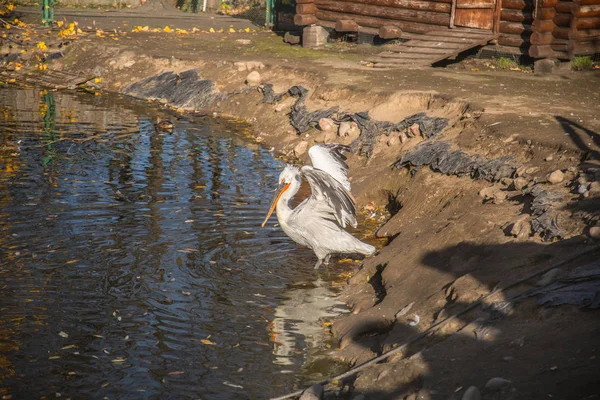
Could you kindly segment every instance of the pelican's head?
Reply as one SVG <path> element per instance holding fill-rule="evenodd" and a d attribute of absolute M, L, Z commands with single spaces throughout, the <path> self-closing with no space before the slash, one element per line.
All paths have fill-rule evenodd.
<path fill-rule="evenodd" d="M 280 174 L 278 182 L 279 182 L 279 186 L 277 190 L 276 194 L 272 202 L 268 213 L 264 221 L 261 226 L 264 227 L 264 226 L 272 214 L 276 207 L 279 200 L 283 194 L 285 192 L 295 183 L 299 185 L 300 183 L 300 170 L 296 167 L 288 163 Z"/>

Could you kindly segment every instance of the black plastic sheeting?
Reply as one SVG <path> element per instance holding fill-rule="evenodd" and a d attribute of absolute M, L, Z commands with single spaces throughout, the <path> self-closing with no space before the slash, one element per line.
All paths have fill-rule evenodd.
<path fill-rule="evenodd" d="M 510 157 L 500 157 L 492 159 L 486 159 L 478 154 L 472 155 L 460 150 L 453 150 L 450 143 L 443 141 L 426 141 L 404 155 L 394 166 L 399 167 L 412 167 L 418 169 L 424 166 L 428 166 L 433 170 L 447 175 L 468 176 L 474 179 L 480 179 L 492 182 L 496 182 L 504 178 L 513 178 L 520 165 L 513 162 Z M 565 201 L 564 195 L 547 190 L 540 184 L 536 184 L 522 193 L 533 196 L 533 200 L 531 205 L 532 225 L 533 232 L 538 233 L 546 241 L 562 238 L 564 234 L 558 223 L 559 208 Z"/>
<path fill-rule="evenodd" d="M 305 104 L 309 91 L 301 86 L 293 86 L 288 91 L 276 94 L 271 84 L 264 84 L 262 90 L 264 103 L 275 104 L 282 100 L 287 95 L 298 97 L 290 112 L 291 124 L 300 134 L 318 126 L 320 118 L 330 118 L 336 122 L 353 121 L 357 124 L 361 132 L 360 136 L 351 143 L 352 152 L 370 157 L 375 145 L 382 134 L 388 136 L 393 132 L 401 132 L 418 123 L 421 134 L 427 138 L 439 137 L 448 124 L 448 119 L 441 117 L 430 117 L 423 113 L 412 115 L 397 123 L 374 120 L 369 116 L 368 112 L 352 113 L 338 112 L 339 108 L 335 107 L 312 111 L 308 111 Z"/>
<path fill-rule="evenodd" d="M 418 168 L 424 166 L 428 166 L 435 171 L 448 175 L 465 176 L 469 176 L 474 179 L 481 179 L 493 182 L 500 181 L 502 178 L 513 177 L 519 165 L 512 163 L 510 157 L 501 157 L 493 159 L 486 159 L 479 155 L 471 155 L 460 150 L 452 150 L 450 143 L 442 141 L 427 141 L 408 152 L 398 161 L 393 165 L 397 167 L 405 167 L 410 166 Z"/>
<path fill-rule="evenodd" d="M 150 77 L 125 88 L 124 93 L 135 97 L 166 102 L 176 107 L 180 108 L 197 110 L 207 108 L 215 101 L 227 97 L 227 95 L 221 93 L 217 90 L 213 81 L 200 79 L 197 70 L 189 70 L 178 74 L 173 72 L 166 72 L 159 75 Z"/>
<path fill-rule="evenodd" d="M 527 297 L 536 297 L 536 304 L 541 305 L 556 306 L 566 304 L 577 305 L 591 309 L 600 308 L 600 262 L 594 262 L 580 267 L 579 267 L 565 277 L 561 278 L 547 286 L 535 289 L 528 293 Z"/>

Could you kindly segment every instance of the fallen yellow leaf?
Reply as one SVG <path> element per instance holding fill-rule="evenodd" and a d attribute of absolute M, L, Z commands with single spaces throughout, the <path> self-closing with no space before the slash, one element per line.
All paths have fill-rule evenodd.
<path fill-rule="evenodd" d="M 96 83 L 98 83 L 102 82 L 102 78 L 100 77 L 98 77 L 94 79 L 95 84 Z"/>
<path fill-rule="evenodd" d="M 43 51 L 47 49 L 47 48 L 46 44 L 42 41 L 37 43 L 37 48 L 38 48 Z"/>
<path fill-rule="evenodd" d="M 167 33 L 173 32 L 172 31 L 172 29 L 168 26 L 167 26 L 162 30 Z"/>
<path fill-rule="evenodd" d="M 216 345 L 216 343 L 212 342 L 208 339 L 202 339 L 201 342 L 202 343 L 206 345 Z"/>
<path fill-rule="evenodd" d="M 216 31 L 212 28 L 210 28 L 209 31 L 210 33 L 214 33 Z"/>

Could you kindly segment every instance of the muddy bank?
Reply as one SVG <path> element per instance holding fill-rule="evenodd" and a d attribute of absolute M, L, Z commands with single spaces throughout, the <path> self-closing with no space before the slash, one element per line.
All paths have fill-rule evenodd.
<path fill-rule="evenodd" d="M 351 145 L 357 154 L 349 159 L 353 190 L 365 217 L 382 221 L 374 235 L 389 242 L 376 256 L 366 260 L 349 280 L 344 297 L 354 312 L 331 327 L 341 346 L 331 354 L 353 366 L 405 343 L 409 338 L 477 301 L 496 287 L 509 284 L 538 271 L 558 266 L 549 283 L 600 257 L 599 242 L 590 237 L 600 218 L 599 122 L 594 107 L 598 93 L 578 84 L 576 76 L 566 83 L 558 79 L 542 79 L 497 75 L 493 77 L 440 70 L 381 72 L 370 72 L 321 61 L 304 62 L 276 59 L 263 52 L 260 62 L 234 52 L 216 56 L 207 49 L 181 59 L 152 47 L 147 36 L 145 45 L 103 44 L 93 40 L 79 41 L 51 65 L 51 69 L 103 78 L 87 82 L 90 89 L 114 91 L 165 104 L 165 114 L 175 118 L 179 112 L 208 112 L 245 120 L 253 126 L 257 141 L 285 156 L 306 161 L 306 150 L 314 143 L 334 141 Z M 461 398 L 469 386 L 475 386 L 488 398 L 582 398 L 600 391 L 598 349 L 599 313 L 582 307 L 590 304 L 585 299 L 570 305 L 548 308 L 537 306 L 535 298 L 509 299 L 539 283 L 538 279 L 501 293 L 489 303 L 457 318 L 390 359 L 342 383 L 341 397 L 362 393 L 368 398 Z M 545 104 L 559 90 L 580 101 Z M 494 376 L 511 381 L 493 390 L 484 386 Z M 493 307 L 508 299 L 512 307 Z"/>

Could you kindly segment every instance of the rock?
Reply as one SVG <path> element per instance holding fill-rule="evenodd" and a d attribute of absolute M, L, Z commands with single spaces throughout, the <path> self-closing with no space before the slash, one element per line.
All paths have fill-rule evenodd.
<path fill-rule="evenodd" d="M 531 140 L 527 140 L 526 143 L 527 145 L 531 145 L 532 143 L 532 141 Z"/>
<path fill-rule="evenodd" d="M 274 111 L 276 112 L 280 112 L 284 110 L 287 106 L 285 104 L 281 103 L 276 106 L 275 105 Z"/>
<path fill-rule="evenodd" d="M 413 138 L 421 135 L 420 129 L 418 124 L 416 123 L 415 123 L 409 127 L 406 132 L 409 137 Z"/>
<path fill-rule="evenodd" d="M 320 384 L 315 384 L 304 391 L 300 397 L 299 400 L 320 400 L 323 398 L 324 390 L 323 386 L 319 385 Z"/>
<path fill-rule="evenodd" d="M 404 143 L 408 141 L 409 139 L 405 132 L 400 132 L 398 136 L 401 143 Z"/>
<path fill-rule="evenodd" d="M 351 400 L 366 400 L 366 397 L 364 395 L 361 394 L 356 396 Z"/>
<path fill-rule="evenodd" d="M 246 63 L 247 62 L 234 62 L 234 67 L 237 68 L 238 71 L 242 72 L 247 70 Z"/>
<path fill-rule="evenodd" d="M 524 172 L 529 175 L 531 175 L 539 171 L 539 168 L 537 167 L 528 167 L 530 168 L 526 168 Z"/>
<path fill-rule="evenodd" d="M 360 136 L 360 129 L 356 123 L 354 122 L 341 122 L 338 131 L 338 136 L 351 138 L 352 140 Z"/>
<path fill-rule="evenodd" d="M 589 185 L 588 190 L 591 194 L 600 194 L 600 181 L 596 181 L 594 182 L 593 182 Z"/>
<path fill-rule="evenodd" d="M 485 201 L 486 200 L 491 200 L 493 203 L 498 204 L 502 203 L 507 197 L 506 193 L 499 188 L 494 186 L 490 186 L 482 189 L 479 192 L 479 196 L 483 197 Z"/>
<path fill-rule="evenodd" d="M 588 190 L 588 184 L 580 184 L 578 187 L 577 191 L 579 194 L 583 194 L 587 192 Z"/>
<path fill-rule="evenodd" d="M 545 286 L 549 284 L 555 280 L 562 272 L 562 270 L 558 268 L 554 268 L 544 274 L 536 283 L 537 286 Z"/>
<path fill-rule="evenodd" d="M 265 67 L 265 66 L 262 62 L 256 61 L 250 61 L 246 62 L 246 69 L 249 71 L 257 70 L 266 68 Z"/>
<path fill-rule="evenodd" d="M 548 161 L 552 161 L 553 159 L 553 155 L 550 155 L 548 156 L 543 160 Z"/>
<path fill-rule="evenodd" d="M 388 147 L 391 147 L 397 144 L 399 140 L 397 139 L 399 138 L 394 135 L 390 135 L 390 136 L 386 143 Z"/>
<path fill-rule="evenodd" d="M 491 379 L 486 383 L 484 388 L 486 391 L 495 392 L 502 390 L 505 386 L 510 385 L 512 382 L 509 380 L 500 377 L 496 377 Z"/>
<path fill-rule="evenodd" d="M 479 391 L 476 386 L 471 386 L 466 390 L 461 399 L 464 400 L 481 400 L 481 396 Z"/>
<path fill-rule="evenodd" d="M 239 43 L 243 45 L 247 45 L 251 44 L 251 40 L 247 39 L 237 39 L 236 42 Z"/>
<path fill-rule="evenodd" d="M 296 157 L 299 157 L 305 153 L 307 153 L 306 152 L 308 148 L 308 142 L 304 141 L 301 141 L 294 147 L 293 151 Z"/>
<path fill-rule="evenodd" d="M 546 177 L 547 181 L 552 184 L 556 184 L 561 183 L 564 179 L 564 173 L 560 170 L 555 170 Z"/>
<path fill-rule="evenodd" d="M 600 239 L 600 226 L 594 226 L 589 229 L 589 235 L 594 239 Z"/>
<path fill-rule="evenodd" d="M 510 234 L 518 238 L 526 238 L 530 236 L 532 232 L 531 222 L 529 220 L 529 215 L 521 215 L 512 225 L 510 232 Z"/>
<path fill-rule="evenodd" d="M 253 71 L 249 73 L 246 78 L 246 83 L 251 86 L 254 86 L 260 84 L 262 79 L 260 74 L 256 71 Z"/>
<path fill-rule="evenodd" d="M 297 45 L 301 43 L 301 36 L 298 34 L 291 32 L 286 32 L 284 36 L 284 42 L 287 43 L 294 45 Z"/>
<path fill-rule="evenodd" d="M 540 75 L 551 74 L 553 71 L 555 67 L 555 63 L 553 60 L 549 59 L 541 59 L 534 62 L 534 74 L 536 75 Z"/>
<path fill-rule="evenodd" d="M 319 128 L 323 131 L 327 131 L 331 129 L 335 126 L 335 123 L 329 118 L 320 118 L 318 124 Z"/>
<path fill-rule="evenodd" d="M 514 178 L 513 185 L 514 189 L 520 191 L 524 188 L 529 184 L 529 180 L 523 177 L 519 177 L 515 179 Z"/>

